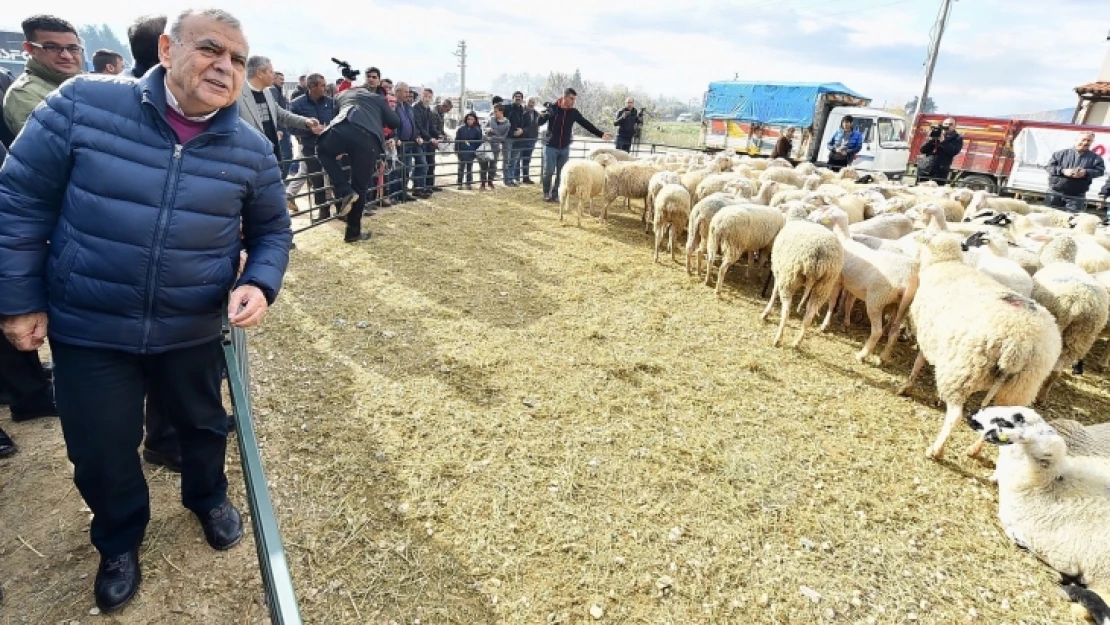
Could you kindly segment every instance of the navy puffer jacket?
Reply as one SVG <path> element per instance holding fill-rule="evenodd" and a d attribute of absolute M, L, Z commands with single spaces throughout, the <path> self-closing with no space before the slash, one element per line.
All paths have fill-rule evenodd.
<path fill-rule="evenodd" d="M 271 143 L 260 133 L 240 121 L 236 103 L 215 115 L 208 131 L 180 146 L 165 117 L 164 69 L 156 68 L 139 80 L 82 76 L 67 81 L 38 107 L 14 143 L 0 174 L 0 316 L 48 311 L 50 339 L 80 346 L 114 349 L 134 353 L 158 353 L 204 343 L 219 337 L 225 297 L 235 281 L 242 226 L 248 261 L 238 283 L 258 285 L 272 304 L 277 295 L 287 266 L 291 233 L 281 178 Z"/>

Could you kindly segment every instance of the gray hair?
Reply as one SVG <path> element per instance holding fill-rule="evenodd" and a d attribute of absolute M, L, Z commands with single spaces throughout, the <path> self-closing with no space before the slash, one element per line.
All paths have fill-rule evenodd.
<path fill-rule="evenodd" d="M 183 11 L 174 19 L 169 28 L 168 33 L 171 39 L 176 42 L 180 42 L 183 27 L 183 23 L 188 17 L 197 16 L 208 18 L 220 22 L 237 30 L 242 30 L 241 22 L 225 10 L 216 8 L 210 8 L 201 10 L 191 9 L 187 9 Z"/>
<path fill-rule="evenodd" d="M 314 86 L 320 83 L 326 81 L 325 77 L 321 74 L 317 73 L 314 73 L 307 76 L 306 80 L 306 84 L 310 87 Z"/>
<path fill-rule="evenodd" d="M 1095 137 L 1095 133 L 1091 131 L 1082 131 L 1079 136 L 1081 137 L 1085 136 L 1090 138 L 1092 142 L 1094 141 Z"/>
<path fill-rule="evenodd" d="M 408 91 L 410 86 L 405 82 L 401 82 L 397 82 L 394 86 L 393 91 L 396 93 L 401 91 L 402 89 Z"/>
<path fill-rule="evenodd" d="M 246 76 L 249 78 L 253 78 L 260 71 L 272 66 L 271 60 L 267 57 L 263 56 L 250 56 L 247 62 L 246 71 Z"/>

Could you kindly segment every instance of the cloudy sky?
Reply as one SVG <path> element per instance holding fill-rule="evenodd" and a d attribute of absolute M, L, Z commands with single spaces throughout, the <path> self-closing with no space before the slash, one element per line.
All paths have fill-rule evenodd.
<path fill-rule="evenodd" d="M 651 93 L 700 99 L 709 81 L 727 79 L 812 82 L 838 81 L 882 104 L 906 103 L 921 87 L 927 43 L 941 0 L 570 0 L 484 3 L 455 0 L 314 0 L 307 2 L 224 0 L 218 4 L 243 19 L 253 52 L 270 56 L 287 75 L 313 70 L 338 75 L 328 58 L 336 56 L 361 68 L 376 64 L 392 79 L 419 83 L 455 69 L 457 42 L 465 38 L 469 52 L 467 84 L 483 89 L 500 73 L 571 71 L 578 67 L 586 79 L 625 84 Z M 943 42 L 931 93 L 943 113 L 993 115 L 1030 112 L 1075 106 L 1074 86 L 1095 80 L 1110 47 L 1108 0 L 957 0 Z M 112 1 L 110 15 L 99 1 L 54 0 L 48 10 L 79 24 L 108 22 L 121 36 L 133 16 L 157 11 L 171 14 L 193 4 L 185 0 Z M 22 17 L 8 8 L 0 19 L 0 26 L 15 28 Z"/>

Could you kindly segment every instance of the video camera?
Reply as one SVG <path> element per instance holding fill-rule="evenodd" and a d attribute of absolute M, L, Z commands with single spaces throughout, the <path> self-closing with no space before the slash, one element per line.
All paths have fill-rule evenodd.
<path fill-rule="evenodd" d="M 333 57 L 331 59 L 340 69 L 341 73 L 344 78 L 353 82 L 356 81 L 360 71 L 353 69 L 349 63 Z"/>
<path fill-rule="evenodd" d="M 944 131 L 944 127 L 940 125 L 933 125 L 930 127 L 929 138 L 937 138 L 941 136 Z"/>

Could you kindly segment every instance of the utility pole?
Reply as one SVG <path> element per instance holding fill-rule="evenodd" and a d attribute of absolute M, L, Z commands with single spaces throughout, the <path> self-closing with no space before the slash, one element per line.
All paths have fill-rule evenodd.
<path fill-rule="evenodd" d="M 952 3 L 956 0 L 943 0 L 934 29 L 934 33 L 930 44 L 926 61 L 926 72 L 923 87 L 919 95 L 909 131 L 911 137 L 916 130 L 918 122 L 929 96 L 933 73 L 939 51 L 940 43 L 950 14 Z"/>
<path fill-rule="evenodd" d="M 464 104 L 463 105 L 466 89 L 466 44 L 465 40 L 460 40 L 457 51 L 453 54 L 459 58 L 460 76 L 460 95 L 458 105 L 458 110 L 461 115 L 465 115 Z"/>

